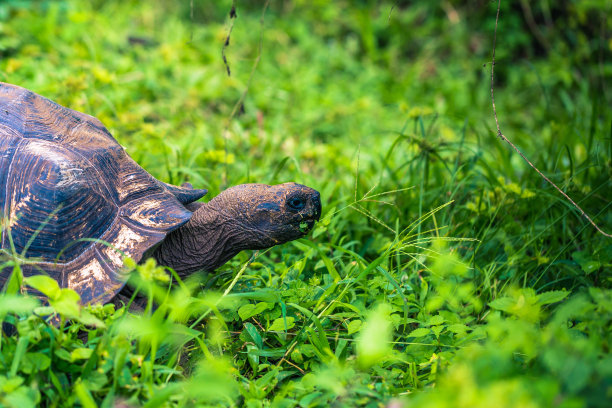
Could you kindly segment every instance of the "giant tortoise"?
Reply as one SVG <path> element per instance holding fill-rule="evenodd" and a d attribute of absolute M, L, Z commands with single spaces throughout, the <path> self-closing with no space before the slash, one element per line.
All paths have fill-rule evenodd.
<path fill-rule="evenodd" d="M 13 85 L 0 83 L 0 208 L 2 220 L 1 251 L 13 251 L 27 259 L 22 268 L 25 276 L 43 272 L 56 279 L 61 287 L 71 288 L 80 294 L 82 304 L 108 302 L 121 290 L 126 280 L 123 263 L 125 255 L 138 262 L 150 256 L 184 276 L 199 270 L 214 271 L 242 250 L 267 248 L 304 236 L 319 218 L 321 211 L 320 195 L 316 190 L 296 183 L 274 185 L 248 184 L 231 187 L 206 203 L 196 203 L 208 190 L 173 186 L 155 179 L 134 161 L 97 118 L 61 106 L 29 90 Z M 0 271 L 0 286 L 6 281 L 11 270 Z"/>

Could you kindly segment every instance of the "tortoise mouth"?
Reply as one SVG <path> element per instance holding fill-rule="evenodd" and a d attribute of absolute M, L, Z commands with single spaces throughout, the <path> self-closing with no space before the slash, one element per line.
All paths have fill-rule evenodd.
<path fill-rule="evenodd" d="M 311 231 L 315 224 L 316 220 L 312 219 L 308 220 L 302 220 L 301 222 L 297 223 L 298 228 L 301 233 L 305 235 Z"/>
<path fill-rule="evenodd" d="M 320 217 L 320 211 L 317 211 L 313 214 L 309 214 L 310 216 L 301 219 L 294 224 L 301 233 L 305 235 L 311 231 Z"/>

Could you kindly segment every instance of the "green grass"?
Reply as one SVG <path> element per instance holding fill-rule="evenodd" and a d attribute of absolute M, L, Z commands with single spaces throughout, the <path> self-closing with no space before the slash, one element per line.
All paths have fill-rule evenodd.
<path fill-rule="evenodd" d="M 10 1 L 0 4 L 0 80 L 29 88 L 63 105 L 99 117 L 134 159 L 161 181 L 208 188 L 212 197 L 227 186 L 247 182 L 301 182 L 321 191 L 324 215 L 309 237 L 259 254 L 242 253 L 215 274 L 197 275 L 184 282 L 152 263 L 135 266 L 131 283 L 152 300 L 142 315 L 109 305 L 78 309 L 74 295 L 37 277 L 24 283 L 50 296 L 50 306 L 42 307 L 35 299 L 19 294 L 18 272 L 0 298 L 0 318 L 16 326 L 18 334 L 4 333 L 0 340 L 0 406 L 112 406 L 120 401 L 136 406 L 373 406 L 490 407 L 607 406 L 612 396 L 612 290 L 612 241 L 595 231 L 577 211 L 496 136 L 490 98 L 490 66 L 496 2 L 423 2 L 407 6 L 400 2 L 299 1 L 271 2 L 261 26 L 262 4 L 239 4 L 226 56 L 233 75 L 228 77 L 220 54 L 229 28 L 230 1 L 206 4 L 194 0 L 192 19 L 189 1 Z M 612 232 L 612 117 L 610 7 L 606 2 L 572 2 L 534 6 L 502 3 L 496 58 L 496 103 L 502 130 L 539 168 L 573 198 L 608 233 Z M 0 255 L 0 268 L 21 263 L 8 252 Z M 58 313 L 60 325 L 47 325 L 41 317 Z M 230 115 L 246 90 L 243 108 Z M 531 12 L 538 32 L 525 22 Z"/>

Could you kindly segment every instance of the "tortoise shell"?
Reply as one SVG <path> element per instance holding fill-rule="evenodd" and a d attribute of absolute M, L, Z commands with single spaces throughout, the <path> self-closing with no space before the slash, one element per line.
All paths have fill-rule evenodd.
<path fill-rule="evenodd" d="M 204 196 L 207 191 L 172 186 L 158 181 L 134 162 L 97 118 L 64 107 L 21 87 L 0 83 L 0 209 L 3 222 L 0 246 L 6 253 L 14 251 L 27 259 L 22 267 L 25 276 L 43 272 L 57 280 L 61 287 L 72 288 L 80 294 L 82 303 L 102 303 L 111 299 L 123 287 L 126 277 L 122 274 L 123 256 L 128 256 L 138 262 L 146 251 L 164 239 L 166 234 L 187 222 L 193 214 L 183 206 Z M 7 280 L 11 270 L 0 271 L 0 285 Z"/>

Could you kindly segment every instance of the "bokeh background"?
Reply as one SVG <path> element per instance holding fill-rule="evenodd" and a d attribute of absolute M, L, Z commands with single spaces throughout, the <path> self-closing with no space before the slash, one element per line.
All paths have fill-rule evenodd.
<path fill-rule="evenodd" d="M 188 404 L 197 401 L 217 401 L 216 391 L 228 392 L 220 404 L 296 406 L 396 406 L 604 406 L 610 397 L 611 243 L 497 136 L 491 103 L 491 65 L 497 1 L 361 1 L 281 0 L 265 1 L 3 0 L 0 4 L 0 80 L 26 87 L 63 105 L 98 117 L 138 163 L 160 180 L 209 188 L 211 197 L 230 185 L 248 182 L 274 183 L 295 181 L 317 188 L 323 195 L 324 217 L 310 238 L 259 255 L 233 289 L 248 295 L 189 329 L 199 330 L 200 349 L 189 339 L 159 356 L 146 345 L 136 350 L 120 336 L 92 330 L 90 345 L 115 348 L 90 365 L 118 359 L 116 349 L 155 363 L 148 372 L 133 363 L 97 381 L 82 379 L 60 364 L 48 365 L 60 382 L 38 393 L 38 401 L 102 402 L 109 391 L 135 405 L 153 400 L 157 390 L 169 389 L 159 404 Z M 501 1 L 495 65 L 495 99 L 501 130 L 545 174 L 578 202 L 603 230 L 612 233 L 612 87 L 612 3 L 606 0 L 518 1 Z M 202 278 L 205 290 L 223 292 L 251 254 L 239 255 L 218 276 Z M 39 377 L 23 372 L 24 383 L 52 381 L 43 374 Z M 199 378 L 189 376 L 203 354 L 205 363 Z M 71 399 L 57 390 L 60 383 L 80 395 Z M 41 339 L 30 352 L 52 349 Z M 114 311 L 98 313 L 112 327 Z M 196 378 L 213 382 L 204 391 Z M 200 344 L 207 344 L 215 350 L 208 356 Z"/>

